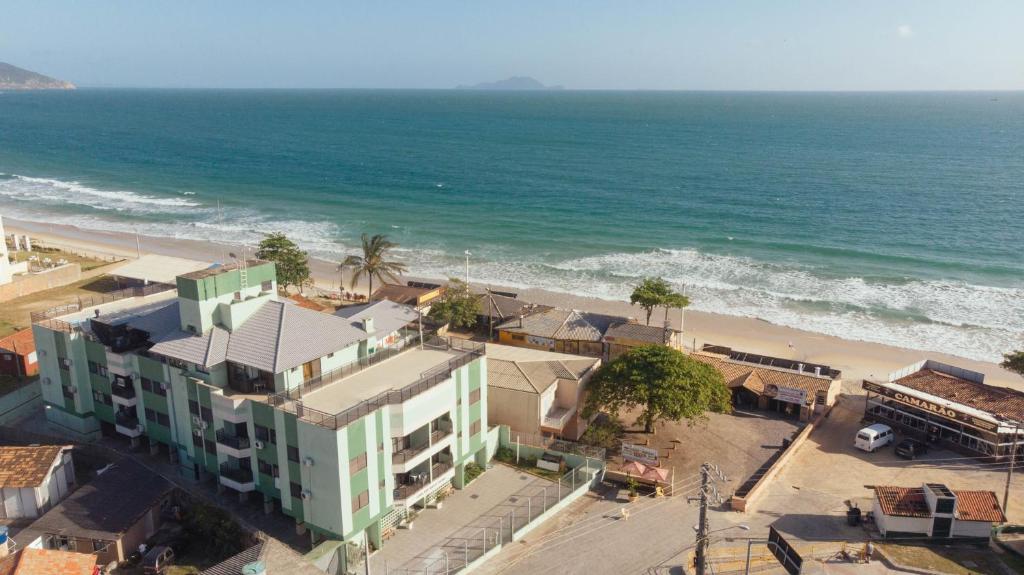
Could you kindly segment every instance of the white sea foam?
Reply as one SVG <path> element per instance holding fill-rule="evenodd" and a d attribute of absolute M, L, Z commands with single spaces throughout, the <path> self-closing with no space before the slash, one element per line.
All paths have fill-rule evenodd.
<path fill-rule="evenodd" d="M 179 211 L 184 208 L 197 208 L 203 205 L 184 198 L 169 198 L 152 196 L 129 191 L 111 190 L 103 190 L 84 185 L 75 181 L 66 181 L 55 179 L 23 176 L 15 174 L 4 174 L 4 179 L 0 179 L 0 197 L 39 204 L 74 204 L 105 211 L 132 212 Z"/>

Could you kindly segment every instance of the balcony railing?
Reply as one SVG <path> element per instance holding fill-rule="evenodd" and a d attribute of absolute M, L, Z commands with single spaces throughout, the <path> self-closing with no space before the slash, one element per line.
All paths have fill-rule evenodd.
<path fill-rule="evenodd" d="M 431 470 L 431 474 L 432 480 L 436 480 L 439 476 L 443 474 L 452 468 L 452 464 L 448 462 L 440 462 L 432 465 Z"/>
<path fill-rule="evenodd" d="M 122 412 L 115 413 L 115 421 L 116 425 L 127 428 L 134 429 L 138 427 L 139 421 L 135 415 Z"/>
<path fill-rule="evenodd" d="M 250 483 L 254 481 L 254 477 L 251 469 L 238 467 L 229 463 L 224 463 L 220 465 L 220 475 L 240 484 L 246 483 Z"/>
<path fill-rule="evenodd" d="M 392 463 L 403 463 L 415 457 L 430 447 L 430 444 L 426 443 L 415 447 L 407 447 L 393 453 L 392 459 Z"/>
<path fill-rule="evenodd" d="M 133 385 L 111 385 L 111 394 L 123 399 L 134 399 L 136 396 L 136 391 Z"/>
<path fill-rule="evenodd" d="M 450 426 L 448 427 L 441 427 L 431 432 L 430 436 L 431 440 L 431 444 L 435 444 L 443 439 L 448 436 L 452 434 L 453 430 Z"/>
<path fill-rule="evenodd" d="M 331 414 L 304 406 L 301 401 L 302 396 L 325 385 L 321 378 L 326 377 L 332 372 L 311 380 L 316 385 L 306 383 L 289 391 L 268 395 L 267 404 L 295 414 L 301 419 L 310 423 L 331 429 L 339 429 L 387 405 L 398 405 L 430 389 L 451 377 L 452 372 L 476 359 L 485 355 L 485 343 L 466 340 L 449 338 L 448 340 L 435 336 L 428 336 L 423 343 L 426 348 L 459 351 L 463 352 L 446 362 L 420 374 L 420 379 L 400 389 L 388 390 L 335 414 Z M 387 357 L 395 356 L 403 350 L 397 350 Z M 405 349 L 414 348 L 417 342 L 408 345 Z M 380 360 L 373 360 L 375 364 Z"/>
<path fill-rule="evenodd" d="M 216 431 L 216 439 L 217 443 L 239 450 L 250 449 L 250 441 L 247 436 L 235 435 L 228 433 L 228 431 L 222 428 Z"/>
<path fill-rule="evenodd" d="M 420 490 L 431 481 L 428 477 L 423 477 L 423 478 L 399 485 L 394 489 L 393 496 L 394 500 L 404 500 Z"/>
<path fill-rule="evenodd" d="M 143 287 L 134 287 L 113 291 L 84 298 L 80 297 L 74 302 L 53 307 L 30 313 L 31 323 L 42 323 L 48 320 L 78 312 L 84 309 L 128 298 L 147 296 L 175 289 L 175 285 L 163 284 L 151 284 Z M 71 331 L 75 327 L 63 321 L 58 324 L 45 324 L 49 327 L 63 331 Z"/>

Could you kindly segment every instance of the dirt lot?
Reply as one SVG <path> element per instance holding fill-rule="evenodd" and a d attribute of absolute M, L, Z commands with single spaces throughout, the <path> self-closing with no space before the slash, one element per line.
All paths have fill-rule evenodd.
<path fill-rule="evenodd" d="M 0 306 L 0 338 L 30 326 L 30 313 L 36 311 L 59 305 L 70 303 L 74 301 L 79 297 L 87 297 L 117 289 L 116 281 L 101 275 L 117 264 L 108 264 L 83 273 L 83 279 L 72 284 L 39 292 L 4 302 Z"/>
<path fill-rule="evenodd" d="M 919 486 L 926 482 L 941 482 L 954 489 L 993 490 L 1002 501 L 1007 471 L 1003 466 L 983 463 L 960 454 L 942 449 L 934 450 L 913 462 L 895 456 L 892 446 L 868 454 L 853 447 L 854 434 L 861 426 L 865 396 L 852 394 L 841 396 L 829 419 L 807 439 L 755 508 L 754 514 L 779 517 L 776 528 L 799 538 L 863 538 L 866 532 L 860 527 L 845 526 L 845 512 L 849 501 L 856 502 L 863 509 L 870 510 L 874 485 Z M 1024 522 L 1024 478 L 1016 473 L 1011 487 L 1009 517 L 1012 522 Z"/>
<path fill-rule="evenodd" d="M 727 482 L 719 488 L 721 496 L 726 499 L 781 446 L 783 439 L 790 438 L 801 428 L 800 422 L 782 418 L 769 412 L 753 411 L 736 411 L 730 414 L 709 413 L 707 421 L 694 424 L 668 422 L 658 423 L 654 434 L 646 434 L 630 425 L 635 421 L 635 414 L 626 413 L 620 418 L 626 426 L 622 440 L 657 448 L 663 459 L 662 466 L 671 468 L 677 481 L 697 474 L 702 463 L 707 462 L 717 465 L 727 477 Z M 616 457 L 614 463 L 609 464 L 609 469 L 615 469 L 622 460 Z"/>

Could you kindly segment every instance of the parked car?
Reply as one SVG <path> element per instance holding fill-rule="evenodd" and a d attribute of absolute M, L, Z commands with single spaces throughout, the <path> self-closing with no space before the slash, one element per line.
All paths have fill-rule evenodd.
<path fill-rule="evenodd" d="M 926 443 L 915 439 L 907 438 L 896 445 L 895 452 L 898 456 L 913 460 L 918 456 L 927 452 L 928 448 Z"/>
<path fill-rule="evenodd" d="M 142 561 L 143 571 L 144 575 L 163 575 L 169 565 L 173 564 L 175 556 L 173 550 L 167 546 L 160 545 L 152 548 L 145 554 Z"/>
<path fill-rule="evenodd" d="M 890 444 L 895 441 L 895 433 L 889 425 L 879 424 L 873 424 L 858 431 L 854 444 L 856 448 L 866 451 L 872 452 L 879 448 Z"/>

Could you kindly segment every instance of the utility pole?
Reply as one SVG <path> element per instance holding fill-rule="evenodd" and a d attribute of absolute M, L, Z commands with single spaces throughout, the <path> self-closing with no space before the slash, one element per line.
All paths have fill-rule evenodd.
<path fill-rule="evenodd" d="M 1013 442 L 1011 446 L 1010 461 L 1008 469 L 1004 494 L 1003 507 L 1003 514 L 1008 515 L 1008 509 L 1009 493 L 1016 457 L 1017 456 L 1018 436 L 1020 428 L 1020 423 L 1016 421 L 1014 428 Z"/>
<path fill-rule="evenodd" d="M 466 260 L 466 283 L 467 291 L 469 290 L 470 280 L 470 276 L 469 261 L 471 254 L 470 250 L 465 250 L 464 253 Z"/>
<path fill-rule="evenodd" d="M 696 546 L 696 575 L 705 575 L 706 563 L 706 556 L 708 544 L 707 523 L 707 510 L 708 502 L 707 493 L 709 478 L 709 465 L 705 462 L 701 467 L 700 507 Z"/>

